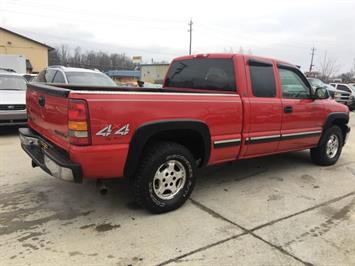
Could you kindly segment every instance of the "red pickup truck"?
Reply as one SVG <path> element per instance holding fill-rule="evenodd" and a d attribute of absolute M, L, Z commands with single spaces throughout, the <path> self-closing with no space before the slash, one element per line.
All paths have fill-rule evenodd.
<path fill-rule="evenodd" d="M 195 182 L 197 168 L 224 162 L 298 150 L 310 149 L 312 161 L 320 165 L 333 165 L 338 159 L 350 129 L 347 125 L 349 120 L 349 109 L 329 98 L 325 89 L 320 88 L 314 91 L 305 77 L 296 66 L 273 59 L 234 54 L 204 54 L 177 58 L 171 63 L 162 89 L 74 86 L 59 84 L 50 86 L 37 83 L 28 84 L 27 93 L 28 127 L 19 129 L 22 147 L 32 159 L 32 167 L 38 166 L 52 176 L 79 183 L 84 179 L 100 180 L 124 177 L 131 178 L 136 201 L 152 212 L 161 213 L 175 209 L 182 205 L 192 192 Z"/>

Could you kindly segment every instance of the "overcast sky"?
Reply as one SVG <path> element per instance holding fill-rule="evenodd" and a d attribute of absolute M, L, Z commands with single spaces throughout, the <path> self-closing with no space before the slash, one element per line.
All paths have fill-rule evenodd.
<path fill-rule="evenodd" d="M 233 51 L 237 53 L 242 46 L 245 52 L 251 50 L 253 54 L 278 58 L 301 66 L 305 69 L 309 68 L 311 47 L 316 46 L 315 64 L 317 68 L 325 53 L 331 58 L 336 59 L 341 67 L 341 71 L 348 71 L 354 66 L 355 54 L 355 0 L 280 0 L 261 0 L 229 1 L 225 0 L 213 1 L 182 0 L 176 1 L 161 0 L 109 1 L 85 1 L 63 0 L 57 1 L 23 0 L 0 0 L 0 25 L 55 47 L 65 43 L 72 48 L 80 46 L 85 50 L 90 49 L 111 52 L 124 53 L 129 56 L 142 55 L 144 61 L 157 60 L 170 60 L 175 57 L 188 53 L 189 32 L 187 23 L 191 17 L 193 21 L 193 34 L 192 47 L 193 53 L 201 53 Z"/>

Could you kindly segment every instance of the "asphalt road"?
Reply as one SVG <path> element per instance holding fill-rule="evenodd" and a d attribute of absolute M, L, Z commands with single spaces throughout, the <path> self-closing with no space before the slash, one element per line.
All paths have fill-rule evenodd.
<path fill-rule="evenodd" d="M 125 179 L 109 183 L 109 194 L 105 196 L 98 195 L 94 181 L 79 185 L 64 182 L 52 178 L 39 169 L 31 167 L 30 160 L 20 148 L 16 129 L 0 129 L 0 265 L 49 265 L 145 265 L 168 264 L 191 265 L 298 265 L 306 264 L 325 265 L 355 265 L 355 132 L 352 133 L 340 159 L 336 165 L 328 167 L 314 166 L 310 160 L 308 151 L 296 152 L 274 156 L 242 161 L 211 167 L 200 171 L 197 185 L 189 201 L 179 210 L 163 215 L 152 215 L 134 204 Z M 352 114 L 351 123 L 354 129 L 355 114 Z"/>

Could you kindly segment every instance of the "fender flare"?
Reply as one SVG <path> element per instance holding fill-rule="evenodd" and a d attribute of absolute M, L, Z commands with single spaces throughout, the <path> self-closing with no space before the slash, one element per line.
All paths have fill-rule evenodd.
<path fill-rule="evenodd" d="M 142 125 L 137 128 L 134 133 L 132 137 L 129 145 L 129 149 L 124 169 L 124 176 L 128 177 L 132 176 L 135 172 L 137 168 L 139 163 L 139 159 L 143 152 L 144 147 L 150 139 L 152 137 L 157 134 L 165 131 L 178 130 L 191 130 L 196 132 L 201 135 L 204 146 L 204 153 L 203 160 L 201 165 L 207 165 L 210 157 L 211 147 L 211 137 L 209 129 L 206 123 L 202 121 L 198 120 L 158 120 L 160 121 L 149 122 Z"/>
<path fill-rule="evenodd" d="M 336 112 L 334 113 L 330 113 L 327 117 L 323 126 L 323 130 L 327 129 L 328 128 L 332 126 L 330 125 L 333 125 L 335 120 L 343 120 L 345 121 L 344 125 L 348 124 L 349 120 L 349 114 L 345 112 Z"/>

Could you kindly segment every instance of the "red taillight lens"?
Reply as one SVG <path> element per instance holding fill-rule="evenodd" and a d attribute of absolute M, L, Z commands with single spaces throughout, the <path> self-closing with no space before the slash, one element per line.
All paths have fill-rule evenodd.
<path fill-rule="evenodd" d="M 76 145 L 90 145 L 89 130 L 88 120 L 89 122 L 88 110 L 86 101 L 82 100 L 71 99 L 69 100 L 68 113 L 68 120 L 69 140 L 71 144 Z"/>
<path fill-rule="evenodd" d="M 68 115 L 69 121 L 86 121 L 87 119 L 87 111 L 86 102 L 83 100 L 69 100 L 69 106 Z"/>

